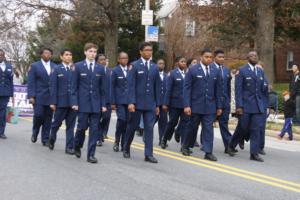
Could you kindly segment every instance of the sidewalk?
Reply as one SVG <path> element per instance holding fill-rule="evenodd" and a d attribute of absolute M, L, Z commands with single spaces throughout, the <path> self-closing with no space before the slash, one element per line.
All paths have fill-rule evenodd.
<path fill-rule="evenodd" d="M 276 137 L 280 132 L 282 128 L 284 122 L 283 115 L 278 115 L 278 117 L 277 119 L 273 119 L 272 121 L 269 119 L 266 126 L 266 134 L 267 136 Z M 300 126 L 293 126 L 293 134 L 294 140 L 299 141 L 300 141 Z M 237 119 L 235 118 L 230 118 L 229 123 L 229 129 L 233 131 L 235 130 L 237 122 Z"/>

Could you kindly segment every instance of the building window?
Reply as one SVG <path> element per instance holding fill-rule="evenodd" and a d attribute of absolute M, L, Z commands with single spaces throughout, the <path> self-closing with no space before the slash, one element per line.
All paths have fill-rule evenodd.
<path fill-rule="evenodd" d="M 188 19 L 186 20 L 185 35 L 188 36 L 195 36 L 195 21 L 193 20 Z"/>
<path fill-rule="evenodd" d="M 286 68 L 289 72 L 290 70 L 291 72 L 292 68 L 294 61 L 294 53 L 292 51 L 288 51 L 287 56 L 287 64 Z"/>

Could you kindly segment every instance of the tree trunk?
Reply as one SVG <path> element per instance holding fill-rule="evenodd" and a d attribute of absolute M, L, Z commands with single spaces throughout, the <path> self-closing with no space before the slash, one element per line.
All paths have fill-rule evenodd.
<path fill-rule="evenodd" d="M 117 62 L 118 44 L 118 26 L 112 26 L 110 27 L 106 27 L 104 31 L 105 37 L 104 45 L 104 49 L 105 53 L 109 60 L 109 65 L 110 67 L 114 67 L 115 66 Z"/>
<path fill-rule="evenodd" d="M 275 14 L 274 3 L 277 1 L 271 0 L 259 0 L 258 2 L 258 6 L 257 13 L 258 23 L 256 31 L 256 44 L 258 52 L 260 59 L 264 64 L 265 73 L 268 78 L 270 84 L 273 84 L 274 80 L 274 42 Z"/>

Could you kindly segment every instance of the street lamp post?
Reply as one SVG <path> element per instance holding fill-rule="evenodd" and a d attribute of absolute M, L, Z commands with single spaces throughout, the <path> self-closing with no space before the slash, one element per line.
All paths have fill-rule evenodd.
<path fill-rule="evenodd" d="M 150 10 L 150 0 L 145 0 L 145 10 L 148 10 L 146 11 Z M 146 40 L 148 32 L 148 25 L 146 25 L 145 28 L 145 40 Z"/>

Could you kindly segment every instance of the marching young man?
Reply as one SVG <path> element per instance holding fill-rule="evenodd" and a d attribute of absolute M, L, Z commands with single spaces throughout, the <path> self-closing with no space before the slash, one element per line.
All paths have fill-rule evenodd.
<path fill-rule="evenodd" d="M 75 136 L 74 147 L 76 157 L 81 158 L 81 149 L 83 146 L 85 138 L 85 132 L 89 127 L 89 138 L 87 152 L 87 161 L 91 163 L 97 163 L 98 161 L 95 157 L 95 153 L 97 140 L 99 136 L 99 125 L 101 113 L 107 111 L 106 107 L 105 96 L 105 73 L 104 68 L 99 65 L 95 62 L 98 46 L 92 43 L 86 43 L 84 47 L 84 52 L 86 59 L 82 61 L 75 64 L 75 68 L 73 74 L 72 83 L 72 87 L 71 104 L 73 109 L 78 112 L 78 121 L 77 128 Z"/>

